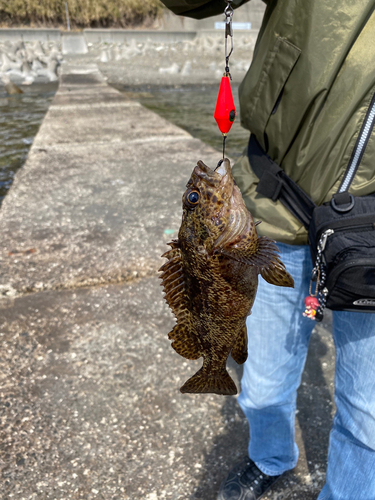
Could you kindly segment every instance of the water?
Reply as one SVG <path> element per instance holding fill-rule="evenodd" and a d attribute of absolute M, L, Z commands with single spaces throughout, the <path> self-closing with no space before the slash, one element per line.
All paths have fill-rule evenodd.
<path fill-rule="evenodd" d="M 23 87 L 24 93 L 15 95 L 7 95 L 4 89 L 0 87 L 0 206 L 12 183 L 17 170 L 22 167 L 25 161 L 29 150 L 35 136 L 52 100 L 57 88 L 57 84 L 45 84 L 41 85 L 34 85 L 30 87 Z"/>
<path fill-rule="evenodd" d="M 46 84 L 23 87 L 24 93 L 10 96 L 0 87 L 0 206 L 13 181 L 16 172 L 25 162 L 29 149 L 52 100 L 57 88 L 57 84 Z M 150 87 L 134 90 L 122 87 L 117 87 L 129 98 L 140 101 L 144 106 L 157 113 L 166 119 L 186 130 L 192 135 L 222 152 L 222 136 L 213 117 L 219 85 L 209 86 L 155 87 Z M 240 126 L 238 94 L 238 86 L 233 85 L 232 89 L 237 111 L 237 117 L 227 138 L 226 155 L 235 159 L 239 157 L 248 143 L 249 132 Z"/>
<path fill-rule="evenodd" d="M 189 132 L 190 134 L 215 148 L 222 153 L 222 136 L 213 117 L 219 85 L 208 86 L 158 87 L 147 87 L 139 89 L 135 92 L 126 87 L 116 87 L 126 95 L 126 97 L 140 101 L 142 105 Z M 240 124 L 238 90 L 238 85 L 232 85 L 233 95 L 237 112 L 237 117 L 228 135 L 226 142 L 226 155 L 234 159 L 238 158 L 242 153 L 248 142 L 250 132 L 242 128 Z"/>

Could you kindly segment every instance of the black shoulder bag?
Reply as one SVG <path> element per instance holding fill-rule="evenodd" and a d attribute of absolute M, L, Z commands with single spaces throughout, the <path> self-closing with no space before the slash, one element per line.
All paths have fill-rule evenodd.
<path fill-rule="evenodd" d="M 259 181 L 256 191 L 274 201 L 279 200 L 308 230 L 311 255 L 314 263 L 311 279 L 310 294 L 317 298 L 314 314 L 308 316 L 321 322 L 325 307 L 336 310 L 375 312 L 375 194 L 358 198 L 347 192 L 359 166 L 375 123 L 375 95 L 374 95 L 364 120 L 348 166 L 338 191 L 329 202 L 318 207 L 306 194 L 262 149 L 254 135 L 251 135 L 248 148 L 248 153 L 250 164 Z"/>

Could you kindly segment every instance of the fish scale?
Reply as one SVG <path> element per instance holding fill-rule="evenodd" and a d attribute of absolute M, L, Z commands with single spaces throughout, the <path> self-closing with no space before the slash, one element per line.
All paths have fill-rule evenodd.
<path fill-rule="evenodd" d="M 244 204 L 241 194 L 233 179 L 229 160 L 225 159 L 217 169 L 213 170 L 200 161 L 194 169 L 183 197 L 183 216 L 178 238 L 170 243 L 171 249 L 162 256 L 168 260 L 160 269 L 166 299 L 178 322 L 168 336 L 172 341 L 172 348 L 184 358 L 193 360 L 203 357 L 203 364 L 200 370 L 181 387 L 181 393 L 213 393 L 225 395 L 237 394 L 237 388 L 225 368 L 229 353 L 239 365 L 247 360 L 247 337 L 246 318 L 250 313 L 256 294 L 259 273 L 267 282 L 280 286 L 294 286 L 293 280 L 279 259 L 276 243 L 264 236 L 258 237 L 255 223 Z"/>

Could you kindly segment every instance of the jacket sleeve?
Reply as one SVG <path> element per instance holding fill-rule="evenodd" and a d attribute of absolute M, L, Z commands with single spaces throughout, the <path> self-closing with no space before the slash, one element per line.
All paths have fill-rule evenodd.
<path fill-rule="evenodd" d="M 227 4 L 224 0 L 161 0 L 165 5 L 168 8 L 176 14 L 193 18 L 200 19 L 216 15 L 222 13 Z M 248 2 L 250 0 L 233 0 L 232 5 L 234 9 Z"/>

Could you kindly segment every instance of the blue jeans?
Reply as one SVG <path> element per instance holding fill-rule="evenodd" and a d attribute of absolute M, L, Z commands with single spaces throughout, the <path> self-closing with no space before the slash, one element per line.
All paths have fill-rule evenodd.
<path fill-rule="evenodd" d="M 296 282 L 294 289 L 272 286 L 260 278 L 259 288 L 252 313 L 247 322 L 249 357 L 245 365 L 241 384 L 242 388 L 238 401 L 249 422 L 250 428 L 249 456 L 266 475 L 277 475 L 294 467 L 299 459 L 294 430 L 297 389 L 300 383 L 307 353 L 310 336 L 315 322 L 302 316 L 304 300 L 308 293 L 312 264 L 308 247 L 279 244 L 281 259 Z M 317 500 L 375 500 L 375 314 L 340 312 L 333 312 L 333 335 L 336 351 L 335 386 L 335 401 L 337 409 L 330 435 L 326 483 Z"/>

